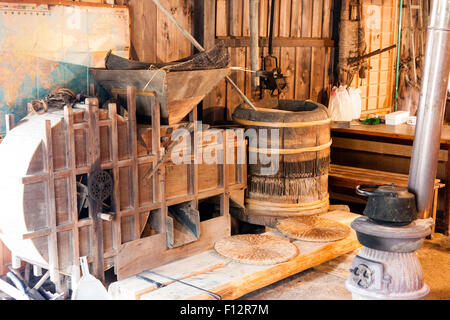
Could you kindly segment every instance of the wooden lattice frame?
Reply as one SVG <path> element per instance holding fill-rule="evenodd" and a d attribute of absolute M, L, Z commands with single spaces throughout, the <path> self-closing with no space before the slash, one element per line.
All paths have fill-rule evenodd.
<path fill-rule="evenodd" d="M 93 274 L 103 281 L 105 268 L 113 266 L 119 278 L 123 278 L 164 262 L 211 248 L 216 240 L 229 234 L 229 200 L 230 194 L 243 192 L 246 185 L 246 164 L 235 165 L 237 178 L 232 185 L 228 180 L 228 168 L 226 163 L 219 165 L 220 183 L 218 187 L 207 190 L 199 190 L 198 175 L 199 169 L 197 164 L 189 164 L 189 194 L 166 200 L 165 191 L 165 166 L 163 165 L 152 178 L 153 192 L 152 203 L 139 204 L 139 166 L 149 164 L 153 167 L 161 156 L 160 146 L 160 121 L 152 121 L 152 145 L 151 154 L 138 157 L 136 114 L 136 91 L 133 86 L 126 89 L 128 113 L 128 146 L 127 159 L 119 160 L 118 129 L 118 118 L 116 104 L 109 104 L 106 119 L 104 111 L 100 117 L 97 99 L 86 99 L 86 121 L 78 122 L 71 107 L 64 108 L 65 148 L 66 164 L 64 168 L 55 170 L 53 163 L 53 143 L 52 128 L 50 120 L 45 121 L 44 149 L 45 171 L 22 178 L 22 184 L 45 183 L 48 207 L 47 214 L 48 227 L 22 235 L 22 240 L 48 237 L 49 265 L 40 265 L 28 260 L 27 257 L 16 257 L 40 267 L 49 269 L 52 281 L 56 283 L 58 291 L 63 287 L 60 266 L 60 253 L 58 253 L 58 233 L 71 231 L 73 244 L 72 263 L 74 267 L 72 273 L 62 272 L 66 275 L 72 276 L 72 281 L 76 283 L 80 276 L 79 259 L 82 254 L 80 247 L 80 229 L 88 226 L 90 235 L 88 245 L 91 249 L 87 260 L 93 265 Z M 91 201 L 89 208 L 89 218 L 79 220 L 78 215 L 76 189 L 77 175 L 88 174 L 98 169 L 111 171 L 115 182 L 120 180 L 120 168 L 128 168 L 130 177 L 132 192 L 131 207 L 121 209 L 120 198 L 120 183 L 114 183 L 114 194 L 111 213 L 113 217 L 112 226 L 112 248 L 103 248 L 103 225 L 109 223 L 101 220 L 96 209 L 97 204 Z M 214 229 L 195 243 L 188 245 L 194 249 L 180 248 L 169 250 L 165 247 L 165 224 L 168 206 L 189 201 L 197 209 L 199 200 L 220 195 L 220 217 L 201 223 L 206 228 Z M 58 226 L 55 207 L 55 191 L 54 180 L 63 178 L 68 180 L 68 190 L 71 196 L 67 199 L 71 222 Z M 140 238 L 142 233 L 140 222 L 141 215 L 156 210 L 159 214 L 155 215 L 159 229 L 157 235 L 146 238 Z M 82 166 L 77 166 L 75 141 L 76 129 L 86 133 L 86 163 Z M 110 161 L 102 162 L 100 130 L 106 126 L 109 137 Z M 133 233 L 131 241 L 122 243 L 122 219 L 131 218 Z M 156 100 L 151 107 L 153 119 L 159 119 L 159 110 Z M 195 107 L 188 117 L 190 121 L 197 121 L 197 115 Z M 146 245 L 154 250 L 152 254 L 143 249 Z M 224 154 L 226 150 L 226 139 L 224 139 Z M 194 150 L 198 150 L 193 138 Z M 135 258 L 139 260 L 139 264 L 134 263 Z M 95 93 L 94 88 L 90 90 Z"/>

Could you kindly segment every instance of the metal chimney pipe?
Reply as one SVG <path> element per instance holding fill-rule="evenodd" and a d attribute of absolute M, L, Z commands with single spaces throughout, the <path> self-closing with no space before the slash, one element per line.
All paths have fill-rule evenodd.
<path fill-rule="evenodd" d="M 433 0 L 430 20 L 428 28 L 424 68 L 422 82 L 413 147 L 409 179 L 409 189 L 416 197 L 418 213 L 421 218 L 429 217 L 432 204 L 432 197 L 436 175 L 440 145 L 441 131 L 444 114 L 450 68 L 450 0 Z"/>

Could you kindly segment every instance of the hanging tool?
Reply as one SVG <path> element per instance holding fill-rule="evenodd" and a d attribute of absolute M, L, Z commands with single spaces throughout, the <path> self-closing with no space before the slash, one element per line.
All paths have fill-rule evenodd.
<path fill-rule="evenodd" d="M 282 73 L 281 69 L 278 64 L 278 60 L 276 56 L 273 55 L 274 22 L 274 16 L 276 1 L 272 0 L 271 2 L 270 19 L 269 41 L 268 46 L 268 55 L 263 58 L 263 69 L 258 72 L 260 76 L 260 99 L 262 99 L 264 90 L 271 90 L 271 96 L 279 98 L 280 95 L 287 85 L 287 82 L 285 77 Z"/>
<path fill-rule="evenodd" d="M 352 58 L 348 58 L 348 63 L 349 65 L 358 63 L 361 61 L 369 58 L 382 53 L 393 49 L 396 48 L 397 45 L 395 44 L 388 47 L 382 49 L 378 49 L 370 53 L 366 54 L 362 56 Z"/>
<path fill-rule="evenodd" d="M 161 4 L 158 0 L 153 0 L 153 2 L 175 25 L 188 40 L 201 52 L 204 52 L 205 50 L 192 36 L 192 35 L 185 30 L 176 20 L 170 12 L 163 6 Z M 246 104 L 250 106 L 253 110 L 257 110 L 253 104 L 238 87 L 228 76 L 225 77 L 226 80 L 238 94 L 243 100 Z"/>
<path fill-rule="evenodd" d="M 396 67 L 395 84 L 395 88 L 394 101 L 395 99 L 394 111 L 397 111 L 398 107 L 398 102 L 399 84 L 399 80 L 400 72 L 399 74 L 400 66 L 400 52 L 401 48 L 402 30 L 402 16 L 403 0 L 400 0 L 399 6 L 399 10 L 398 31 L 397 50 Z"/>

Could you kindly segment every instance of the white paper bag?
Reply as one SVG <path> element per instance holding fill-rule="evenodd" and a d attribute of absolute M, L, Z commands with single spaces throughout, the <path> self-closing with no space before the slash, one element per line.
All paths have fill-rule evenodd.
<path fill-rule="evenodd" d="M 360 90 L 359 88 L 355 89 L 351 87 L 348 89 L 349 95 L 352 103 L 352 107 L 353 113 L 352 111 L 353 117 L 353 119 L 360 119 L 361 115 L 362 103 L 361 101 Z"/>
<path fill-rule="evenodd" d="M 330 117 L 332 121 L 352 121 L 353 117 L 353 113 L 352 102 L 348 93 L 345 86 L 340 86 L 339 88 L 333 87 L 331 94 L 328 108 L 329 108 Z"/>

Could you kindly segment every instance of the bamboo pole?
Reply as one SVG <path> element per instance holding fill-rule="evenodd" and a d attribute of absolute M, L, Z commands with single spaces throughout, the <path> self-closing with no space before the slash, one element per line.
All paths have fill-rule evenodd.
<path fill-rule="evenodd" d="M 402 16 L 403 0 L 400 0 L 399 9 L 398 33 L 397 49 L 396 70 L 396 74 L 395 95 L 395 99 L 394 97 L 395 102 L 394 111 L 397 111 L 398 105 L 398 101 L 399 81 L 399 77 L 400 57 L 401 44 L 402 24 Z"/>

